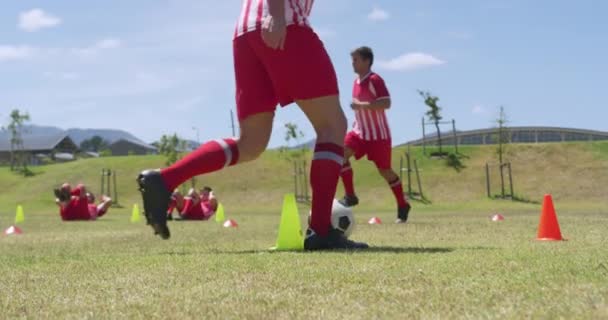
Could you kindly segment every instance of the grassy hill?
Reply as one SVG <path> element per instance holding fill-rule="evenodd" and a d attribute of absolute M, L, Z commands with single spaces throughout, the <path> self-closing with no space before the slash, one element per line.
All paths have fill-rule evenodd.
<path fill-rule="evenodd" d="M 595 143 L 525 144 L 509 145 L 507 159 L 512 162 L 515 194 L 519 197 L 533 202 L 540 201 L 545 193 L 551 193 L 561 205 L 594 209 L 604 207 L 608 204 L 608 141 Z M 118 173 L 119 202 L 127 207 L 140 201 L 134 180 L 138 172 L 144 168 L 157 168 L 163 166 L 164 158 L 160 156 L 136 156 L 132 157 L 112 157 L 81 160 L 74 162 L 32 168 L 37 175 L 26 179 L 9 171 L 6 167 L 0 168 L 0 212 L 13 211 L 15 205 L 22 204 L 35 211 L 54 209 L 51 189 L 66 181 L 75 184 L 81 182 L 86 184 L 95 192 L 99 192 L 101 168 L 111 168 Z M 515 207 L 532 205 L 507 201 L 488 200 L 486 196 L 485 162 L 497 163 L 494 146 L 460 146 L 463 168 L 459 171 L 446 165 L 446 160 L 430 159 L 422 155 L 422 148 L 413 147 L 411 151 L 419 166 L 425 196 L 431 201 L 430 205 L 415 204 L 418 210 L 440 210 L 489 209 L 499 206 Z M 238 211 L 265 211 L 271 208 L 280 209 L 281 197 L 286 193 L 293 192 L 294 185 L 292 164 L 277 151 L 269 151 L 256 161 L 198 178 L 198 186 L 209 185 L 214 188 L 227 208 Z M 369 161 L 358 161 L 354 163 L 356 189 L 361 200 L 361 208 L 365 210 L 394 210 L 394 200 L 385 183 Z M 399 147 L 393 151 L 393 167 L 398 170 L 400 156 L 404 153 L 406 147 Z M 493 193 L 498 193 L 498 174 L 496 170 L 493 179 Z M 338 196 L 342 195 L 342 184 L 338 190 Z"/>

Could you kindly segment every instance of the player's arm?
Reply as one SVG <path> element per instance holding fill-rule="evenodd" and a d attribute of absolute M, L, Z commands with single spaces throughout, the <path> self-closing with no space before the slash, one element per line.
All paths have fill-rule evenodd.
<path fill-rule="evenodd" d="M 391 101 L 389 92 L 382 78 L 374 74 L 370 78 L 370 86 L 374 89 L 373 93 L 375 97 L 375 100 L 371 102 L 364 102 L 354 101 L 352 106 L 355 110 L 359 109 L 374 110 L 385 110 L 391 108 Z"/>
<path fill-rule="evenodd" d="M 382 98 L 379 98 L 372 102 L 353 102 L 351 107 L 355 110 L 359 110 L 363 109 L 368 110 L 385 110 L 390 108 L 391 106 L 391 101 L 390 97 L 386 97 Z"/>
<path fill-rule="evenodd" d="M 269 14 L 275 19 L 285 19 L 285 0 L 268 0 Z"/>
<path fill-rule="evenodd" d="M 273 49 L 283 49 L 286 35 L 285 0 L 267 0 L 269 13 L 265 19 L 262 26 L 262 36 L 263 40 L 267 46 Z"/>

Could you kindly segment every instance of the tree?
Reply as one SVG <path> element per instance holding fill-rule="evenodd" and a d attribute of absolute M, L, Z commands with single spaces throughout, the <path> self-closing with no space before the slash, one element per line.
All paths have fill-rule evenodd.
<path fill-rule="evenodd" d="M 292 141 L 297 145 L 299 144 L 302 138 L 304 138 L 304 134 L 298 127 L 295 123 L 288 122 L 284 126 L 286 130 L 285 135 L 285 139 L 286 145 L 279 150 L 283 153 L 289 153 L 290 156 L 287 160 L 290 158 L 299 158 L 305 154 L 306 150 L 306 146 L 304 145 L 301 146 L 300 150 L 296 150 L 289 152 L 287 151 L 290 149 L 290 145 Z"/>
<path fill-rule="evenodd" d="M 25 175 L 30 175 L 31 173 L 27 166 L 27 161 L 24 149 L 22 136 L 24 123 L 31 120 L 28 113 L 22 113 L 17 109 L 13 109 L 10 115 L 10 121 L 7 128 L 11 135 L 10 143 L 11 143 L 10 155 L 11 169 L 13 171 L 19 171 Z"/>
<path fill-rule="evenodd" d="M 296 142 L 296 144 L 299 143 L 300 139 L 304 137 L 304 133 L 300 130 L 298 128 L 297 124 L 289 122 L 285 124 L 286 132 L 285 137 L 285 141 L 286 141 L 288 145 L 292 140 Z"/>
<path fill-rule="evenodd" d="M 437 104 L 439 98 L 433 95 L 429 92 L 424 92 L 419 89 L 419 93 L 423 98 L 425 103 L 429 109 L 426 113 L 427 118 L 428 117 L 429 121 L 433 122 L 436 128 L 438 141 L 439 151 L 440 156 L 443 154 L 442 149 L 442 141 L 441 134 L 439 126 L 439 123 L 442 118 L 440 114 L 441 108 Z"/>
<path fill-rule="evenodd" d="M 505 197 L 505 193 L 504 170 L 507 165 L 504 162 L 504 155 L 506 152 L 506 146 L 510 141 L 510 133 L 507 127 L 505 126 L 508 121 L 503 105 L 502 107 L 501 105 L 498 118 L 495 120 L 498 126 L 496 130 L 495 138 L 498 145 L 496 152 L 497 152 L 499 159 L 499 166 L 501 181 L 501 194 L 504 199 Z"/>
<path fill-rule="evenodd" d="M 503 106 L 500 106 L 499 116 L 495 121 L 498 126 L 496 131 L 495 138 L 498 144 L 497 152 L 499 159 L 499 164 L 502 168 L 504 161 L 504 155 L 506 152 L 506 146 L 510 141 L 510 132 L 506 125 L 508 122 L 508 120 Z"/>
<path fill-rule="evenodd" d="M 104 140 L 101 136 L 95 135 L 89 139 L 83 140 L 80 145 L 80 148 L 85 151 L 99 152 L 100 151 L 106 149 L 109 145 L 108 141 Z"/>
<path fill-rule="evenodd" d="M 179 157 L 179 151 L 178 149 L 180 145 L 180 140 L 176 133 L 171 136 L 163 135 L 160 140 L 158 144 L 159 153 L 167 157 L 165 164 L 169 166 L 176 162 Z"/>

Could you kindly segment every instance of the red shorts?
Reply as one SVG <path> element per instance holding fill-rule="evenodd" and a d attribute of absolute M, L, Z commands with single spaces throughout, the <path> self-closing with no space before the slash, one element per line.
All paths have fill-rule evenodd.
<path fill-rule="evenodd" d="M 390 169 L 391 167 L 392 144 L 390 139 L 380 140 L 363 140 L 358 134 L 353 131 L 349 131 L 345 138 L 344 146 L 352 150 L 353 150 L 355 159 L 359 159 L 366 155 L 369 160 L 375 163 L 376 167 L 380 169 Z"/>
<path fill-rule="evenodd" d="M 274 112 L 277 104 L 285 106 L 297 100 L 303 100 L 335 95 L 339 92 L 335 70 L 322 42 L 311 28 L 292 25 L 287 27 L 287 34 L 283 50 L 275 50 L 268 47 L 263 42 L 260 30 L 249 32 L 234 39 L 233 48 L 236 85 L 236 102 L 238 119 L 242 120 L 254 114 L 265 112 Z"/>
<path fill-rule="evenodd" d="M 86 197 L 82 197 L 78 199 L 73 199 L 64 206 L 60 208 L 60 213 L 62 220 L 68 221 L 73 220 L 91 220 L 91 216 L 89 212 L 88 203 Z"/>
<path fill-rule="evenodd" d="M 183 219 L 190 220 L 208 220 L 215 212 L 214 208 L 207 202 L 203 201 L 195 202 L 190 198 L 185 198 L 184 202 L 184 206 L 180 215 Z"/>

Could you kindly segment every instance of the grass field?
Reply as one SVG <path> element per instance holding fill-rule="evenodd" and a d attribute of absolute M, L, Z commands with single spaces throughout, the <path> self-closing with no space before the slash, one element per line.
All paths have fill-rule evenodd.
<path fill-rule="evenodd" d="M 0 242 L 0 307 L 3 311 L 1 318 L 167 318 L 298 319 L 337 318 L 360 319 L 387 318 L 400 319 L 427 318 L 492 318 L 597 319 L 608 318 L 608 218 L 605 212 L 563 212 L 557 208 L 563 235 L 568 241 L 553 243 L 538 242 L 534 240 L 539 213 L 535 210 L 506 210 L 506 220 L 499 223 L 490 222 L 486 213 L 461 212 L 413 214 L 409 225 L 386 224 L 371 226 L 364 224 L 370 213 L 356 211 L 359 222 L 353 238 L 368 241 L 375 247 L 367 252 L 304 253 L 300 252 L 273 253 L 266 250 L 274 243 L 279 219 L 276 214 L 231 214 L 241 225 L 236 229 L 226 229 L 213 222 L 176 222 L 171 224 L 174 237 L 166 242 L 154 237 L 143 223 L 130 224 L 127 210 L 112 212 L 97 222 L 63 223 L 46 215 L 26 213 L 23 235 L 3 238 Z M 385 221 L 392 221 L 393 212 L 375 212 Z"/>
<path fill-rule="evenodd" d="M 132 180 L 138 169 L 163 164 L 160 157 L 133 157 L 98 159 L 36 168 L 37 175 L 26 180 L 0 168 L 0 228 L 11 225 L 16 203 L 24 204 L 26 220 L 21 225 L 24 235 L 0 237 L 0 318 L 49 318 L 72 319 L 92 318 L 247 319 L 367 319 L 382 318 L 401 319 L 520 318 L 563 319 L 608 319 L 608 265 L 607 144 L 576 144 L 566 145 L 521 146 L 512 157 L 520 192 L 536 202 L 543 193 L 553 193 L 562 233 L 568 242 L 535 242 L 540 204 L 485 200 L 481 166 L 493 156 L 491 148 L 465 148 L 467 168 L 459 173 L 437 162 L 420 158 L 432 205 L 416 203 L 408 225 L 391 224 L 395 214 L 387 187 L 366 163 L 357 163 L 356 172 L 364 203 L 354 211 L 359 223 L 352 239 L 370 242 L 372 250 L 361 252 L 268 252 L 275 241 L 280 217 L 282 195 L 293 190 L 289 163 L 271 152 L 260 161 L 207 177 L 205 182 L 219 189 L 228 217 L 238 220 L 239 229 L 226 229 L 213 222 L 172 222 L 172 238 L 166 242 L 154 237 L 145 223 L 129 223 L 130 206 L 139 200 Z M 94 222 L 61 223 L 49 196 L 49 188 L 66 179 L 98 186 L 99 169 L 108 165 L 120 172 L 119 185 L 123 207 Z M 374 226 L 365 223 L 371 216 L 378 216 L 386 223 Z M 507 220 L 493 223 L 488 217 L 499 211 Z M 308 209 L 301 206 L 302 223 Z"/>

